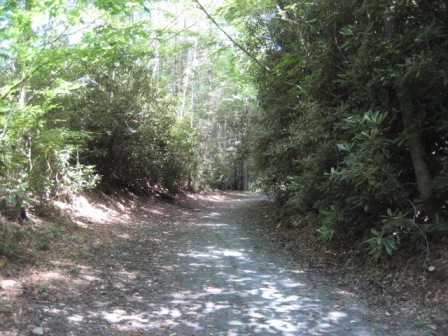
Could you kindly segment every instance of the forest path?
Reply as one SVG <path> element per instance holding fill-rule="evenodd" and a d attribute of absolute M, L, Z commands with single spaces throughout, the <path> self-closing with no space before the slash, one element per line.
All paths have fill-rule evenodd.
<path fill-rule="evenodd" d="M 128 335 L 132 336 L 167 335 L 175 336 L 237 335 L 421 335 L 403 325 L 389 323 L 391 312 L 375 311 L 365 306 L 346 288 L 298 264 L 277 246 L 260 224 L 271 208 L 271 203 L 263 196 L 234 195 L 221 202 L 209 202 L 207 206 L 187 209 L 176 208 L 178 215 L 169 225 L 161 223 L 157 231 L 143 220 L 114 227 L 110 239 L 98 240 L 86 250 L 83 260 L 76 267 L 64 268 L 69 279 L 60 282 L 68 285 L 46 295 L 36 295 L 32 304 L 33 314 L 38 317 L 25 334 L 16 329 L 19 335 L 39 334 L 48 335 Z M 64 267 L 59 265 L 59 274 L 59 280 Z"/>

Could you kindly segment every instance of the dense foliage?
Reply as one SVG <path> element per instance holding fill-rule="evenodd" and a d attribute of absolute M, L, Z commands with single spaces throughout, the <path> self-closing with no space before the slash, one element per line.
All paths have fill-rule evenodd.
<path fill-rule="evenodd" d="M 26 206 L 62 197 L 80 189 L 94 187 L 100 181 L 140 190 L 162 190 L 175 193 L 183 188 L 201 190 L 209 188 L 249 189 L 257 176 L 259 183 L 281 204 L 282 214 L 297 224 L 296 217 L 307 211 L 318 211 L 324 216 L 319 233 L 324 240 L 363 241 L 369 244 L 371 252 L 377 258 L 396 249 L 400 243 L 447 232 L 446 209 L 448 182 L 448 94 L 448 10 L 445 1 L 406 0 L 356 1 L 226 0 L 221 8 L 208 1 L 49 0 L 44 2 L 33 0 L 0 0 L 0 177 L 1 209 L 11 209 L 26 219 Z"/>
<path fill-rule="evenodd" d="M 146 2 L 142 1 L 68 1 L 2 0 L 0 14 L 0 98 L 0 184 L 2 208 L 11 208 L 26 219 L 26 207 L 36 203 L 63 197 L 75 191 L 94 186 L 101 181 L 141 190 L 162 189 L 172 193 L 186 187 L 197 190 L 212 187 L 244 187 L 236 179 L 233 167 L 239 167 L 244 158 L 235 144 L 245 133 L 244 117 L 253 94 L 238 83 L 239 69 L 231 64 L 235 57 L 232 52 L 203 19 L 203 14 L 188 3 L 169 1 Z"/>
<path fill-rule="evenodd" d="M 255 126 L 254 153 L 262 181 L 270 193 L 287 208 L 289 216 L 314 208 L 324 215 L 323 226 L 319 231 L 324 240 L 339 239 L 349 241 L 372 235 L 368 240 L 373 256 L 378 257 L 385 251 L 390 254 L 401 241 L 424 236 L 432 232 L 446 232 L 445 213 L 448 185 L 447 157 L 448 51 L 447 47 L 448 25 L 448 9 L 445 1 L 366 1 L 323 1 L 310 2 L 286 1 L 265 2 L 265 7 L 247 14 L 247 45 L 271 71 L 258 67 L 253 70 L 262 109 Z"/>

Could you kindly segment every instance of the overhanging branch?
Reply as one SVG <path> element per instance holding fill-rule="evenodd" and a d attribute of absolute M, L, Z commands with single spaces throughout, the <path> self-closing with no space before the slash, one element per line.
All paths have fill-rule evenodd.
<path fill-rule="evenodd" d="M 268 72 L 271 72 L 271 69 L 262 63 L 251 53 L 245 48 L 233 39 L 227 32 L 222 29 L 216 21 L 207 11 L 200 3 L 198 0 L 194 0 L 198 6 L 206 15 L 221 32 L 237 47 L 242 51 L 256 63 L 263 68 Z"/>

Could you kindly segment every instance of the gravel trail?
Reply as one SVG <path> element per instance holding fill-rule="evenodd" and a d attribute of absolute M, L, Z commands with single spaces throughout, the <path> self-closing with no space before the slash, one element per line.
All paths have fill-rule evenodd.
<path fill-rule="evenodd" d="M 387 322 L 393 312 L 372 310 L 361 303 L 349 290 L 299 265 L 271 241 L 259 224 L 271 206 L 268 200 L 262 196 L 239 196 L 223 202 L 199 209 L 190 209 L 190 214 L 178 222 L 174 228 L 156 234 L 143 224 L 133 226 L 115 242 L 92 247 L 91 267 L 80 268 L 77 278 L 84 283 L 83 293 L 68 293 L 37 302 L 39 319 L 34 331 L 46 335 L 168 335 L 172 336 L 243 335 L 422 335 L 410 326 L 395 324 L 391 326 Z"/>

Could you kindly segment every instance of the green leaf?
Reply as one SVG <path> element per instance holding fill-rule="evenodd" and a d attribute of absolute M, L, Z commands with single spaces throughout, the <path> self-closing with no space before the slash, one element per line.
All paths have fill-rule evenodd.
<path fill-rule="evenodd" d="M 349 151 L 344 143 L 338 143 L 337 146 L 340 150 L 345 151 Z"/>
<path fill-rule="evenodd" d="M 348 25 L 348 26 L 343 27 L 340 31 L 339 33 L 344 36 L 352 36 L 353 34 L 353 29 L 352 31 L 353 26 L 352 25 Z"/>
<path fill-rule="evenodd" d="M 391 255 L 393 251 L 393 249 L 387 244 L 385 244 L 385 248 L 388 255 Z"/>
<path fill-rule="evenodd" d="M 394 250 L 397 249 L 397 245 L 396 244 L 392 239 L 389 239 L 385 241 L 386 245 L 390 246 L 390 248 Z"/>
<path fill-rule="evenodd" d="M 380 234 L 376 229 L 372 228 L 371 231 L 371 233 L 375 235 L 376 236 L 380 236 Z"/>

